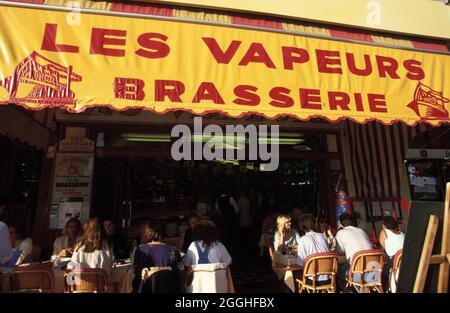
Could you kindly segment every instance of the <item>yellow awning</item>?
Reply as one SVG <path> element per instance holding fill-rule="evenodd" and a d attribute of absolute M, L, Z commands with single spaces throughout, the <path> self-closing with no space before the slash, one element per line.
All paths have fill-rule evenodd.
<path fill-rule="evenodd" d="M 314 117 L 322 117 L 334 123 L 347 118 L 362 123 L 373 119 L 389 125 L 398 120 L 411 125 L 421 121 L 436 125 L 449 122 L 450 74 L 450 56 L 446 55 L 304 36 L 296 34 L 230 27 L 226 23 L 213 25 L 144 15 L 140 9 L 135 16 L 123 16 L 100 14 L 65 8 L 34 8 L 0 4 L 0 103 L 14 103 L 30 109 L 41 109 L 47 107 L 60 107 L 72 112 L 80 112 L 91 106 L 106 106 L 118 110 L 140 108 L 159 113 L 177 110 L 185 110 L 197 114 L 217 112 L 234 117 L 256 114 L 271 118 L 290 115 L 304 121 Z M 225 20 L 224 16 L 211 17 Z"/>

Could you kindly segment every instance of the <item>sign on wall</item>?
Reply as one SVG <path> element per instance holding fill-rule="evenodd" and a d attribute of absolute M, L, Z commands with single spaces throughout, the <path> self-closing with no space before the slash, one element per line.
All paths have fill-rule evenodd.
<path fill-rule="evenodd" d="M 67 24 L 67 12 L 11 7 L 3 6 L 0 13 L 0 103 L 14 103 L 33 109 L 60 107 L 72 112 L 79 112 L 94 106 L 124 110 L 132 108 L 142 108 L 158 113 L 180 110 L 201 114 L 219 112 L 232 117 L 239 117 L 253 113 L 269 118 L 292 116 L 302 120 L 320 116 L 334 123 L 346 118 L 362 123 L 375 119 L 388 125 L 399 120 L 411 125 L 421 121 L 437 124 L 450 122 L 450 56 L 306 37 L 296 35 L 172 21 L 88 14 L 80 12 L 82 22 L 77 25 Z"/>
<path fill-rule="evenodd" d="M 52 204 L 50 215 L 50 228 L 58 229 L 63 228 L 67 220 L 73 217 L 79 218 L 83 224 L 89 218 L 94 160 L 94 154 L 90 153 L 82 154 L 78 154 L 58 153 L 55 162 L 55 169 L 53 185 Z"/>

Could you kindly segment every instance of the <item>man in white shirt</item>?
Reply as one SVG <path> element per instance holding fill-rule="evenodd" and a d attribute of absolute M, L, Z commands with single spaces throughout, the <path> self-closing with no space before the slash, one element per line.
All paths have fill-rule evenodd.
<path fill-rule="evenodd" d="M 326 237 L 321 233 L 315 231 L 315 220 L 311 214 L 303 214 L 301 222 L 301 227 L 305 233 L 299 240 L 298 247 L 297 264 L 304 266 L 304 263 L 307 257 L 313 254 L 320 253 L 324 253 L 329 252 L 328 243 Z M 318 282 L 326 281 L 326 280 L 330 279 L 329 275 L 320 275 L 317 279 Z M 297 279 L 302 279 L 302 271 L 294 272 L 294 277 Z"/>
<path fill-rule="evenodd" d="M 327 240 L 323 234 L 318 232 L 314 232 L 314 218 L 309 214 L 304 214 L 302 221 L 302 228 L 305 232 L 305 235 L 301 237 L 299 241 L 298 248 L 297 264 L 303 266 L 306 259 L 309 255 L 317 253 L 324 253 L 329 252 L 328 244 Z"/>
<path fill-rule="evenodd" d="M 373 246 L 367 234 L 361 229 L 352 225 L 354 220 L 351 215 L 347 213 L 343 213 L 339 218 L 339 220 L 343 228 L 338 231 L 336 237 L 337 244 L 336 248 L 337 254 L 345 255 L 348 263 L 340 265 L 339 264 L 338 275 L 342 280 L 338 279 L 338 282 L 341 282 L 340 287 L 344 286 L 345 278 L 348 272 L 348 270 L 354 254 L 360 251 L 367 250 L 372 250 Z"/>

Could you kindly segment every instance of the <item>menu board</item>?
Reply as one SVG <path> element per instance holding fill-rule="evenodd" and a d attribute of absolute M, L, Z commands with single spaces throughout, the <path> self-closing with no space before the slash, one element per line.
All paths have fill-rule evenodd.
<path fill-rule="evenodd" d="M 89 218 L 94 160 L 94 154 L 90 153 L 60 153 L 56 156 L 52 195 L 52 203 L 50 215 L 50 228 L 55 229 L 59 229 L 64 228 L 66 221 L 73 217 L 79 218 L 82 224 Z"/>

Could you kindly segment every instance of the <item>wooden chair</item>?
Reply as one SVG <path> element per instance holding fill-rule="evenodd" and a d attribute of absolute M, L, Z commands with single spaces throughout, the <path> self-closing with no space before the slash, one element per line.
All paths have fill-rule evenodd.
<path fill-rule="evenodd" d="M 350 269 L 347 278 L 347 283 L 346 287 L 354 287 L 359 292 L 366 290 L 375 290 L 380 293 L 384 292 L 382 281 L 382 274 L 384 262 L 384 255 L 383 250 L 366 250 L 360 251 L 354 254 L 350 265 Z"/>
<path fill-rule="evenodd" d="M 228 293 L 234 291 L 234 286 L 232 289 L 232 281 L 230 281 L 231 275 L 228 277 L 229 269 L 226 263 L 210 263 L 208 264 L 202 264 L 192 265 L 192 270 L 190 274 L 193 277 L 188 281 L 186 281 L 185 290 L 186 293 Z"/>
<path fill-rule="evenodd" d="M 390 276 L 389 283 L 390 283 L 389 290 L 391 293 L 395 293 L 398 281 L 398 275 L 400 268 L 403 252 L 402 248 L 398 250 L 393 259 L 391 272 L 389 278 Z"/>
<path fill-rule="evenodd" d="M 298 286 L 298 292 L 301 292 L 305 290 L 308 292 L 329 292 L 334 293 L 336 290 L 336 273 L 338 269 L 338 262 L 337 255 L 333 252 L 329 252 L 325 253 L 318 253 L 310 255 L 306 258 L 304 265 L 302 279 L 296 279 Z M 318 281 L 319 275 L 328 275 L 329 279 L 325 281 Z"/>
<path fill-rule="evenodd" d="M 14 268 L 11 272 L 11 292 L 34 292 L 39 293 L 54 292 L 55 288 L 55 284 L 53 270 L 50 263 L 50 265 L 38 263 L 33 263 L 29 264 L 25 264 Z"/>
<path fill-rule="evenodd" d="M 175 292 L 174 287 L 174 276 L 175 274 L 172 267 L 167 266 L 165 267 L 153 267 L 143 268 L 141 274 L 141 284 L 138 291 L 140 293 L 166 293 Z"/>
<path fill-rule="evenodd" d="M 74 269 L 66 270 L 64 274 L 64 280 L 65 292 L 72 293 L 108 293 L 116 291 L 114 284 L 110 283 L 109 277 L 104 269 L 90 268 L 84 269 Z"/>

